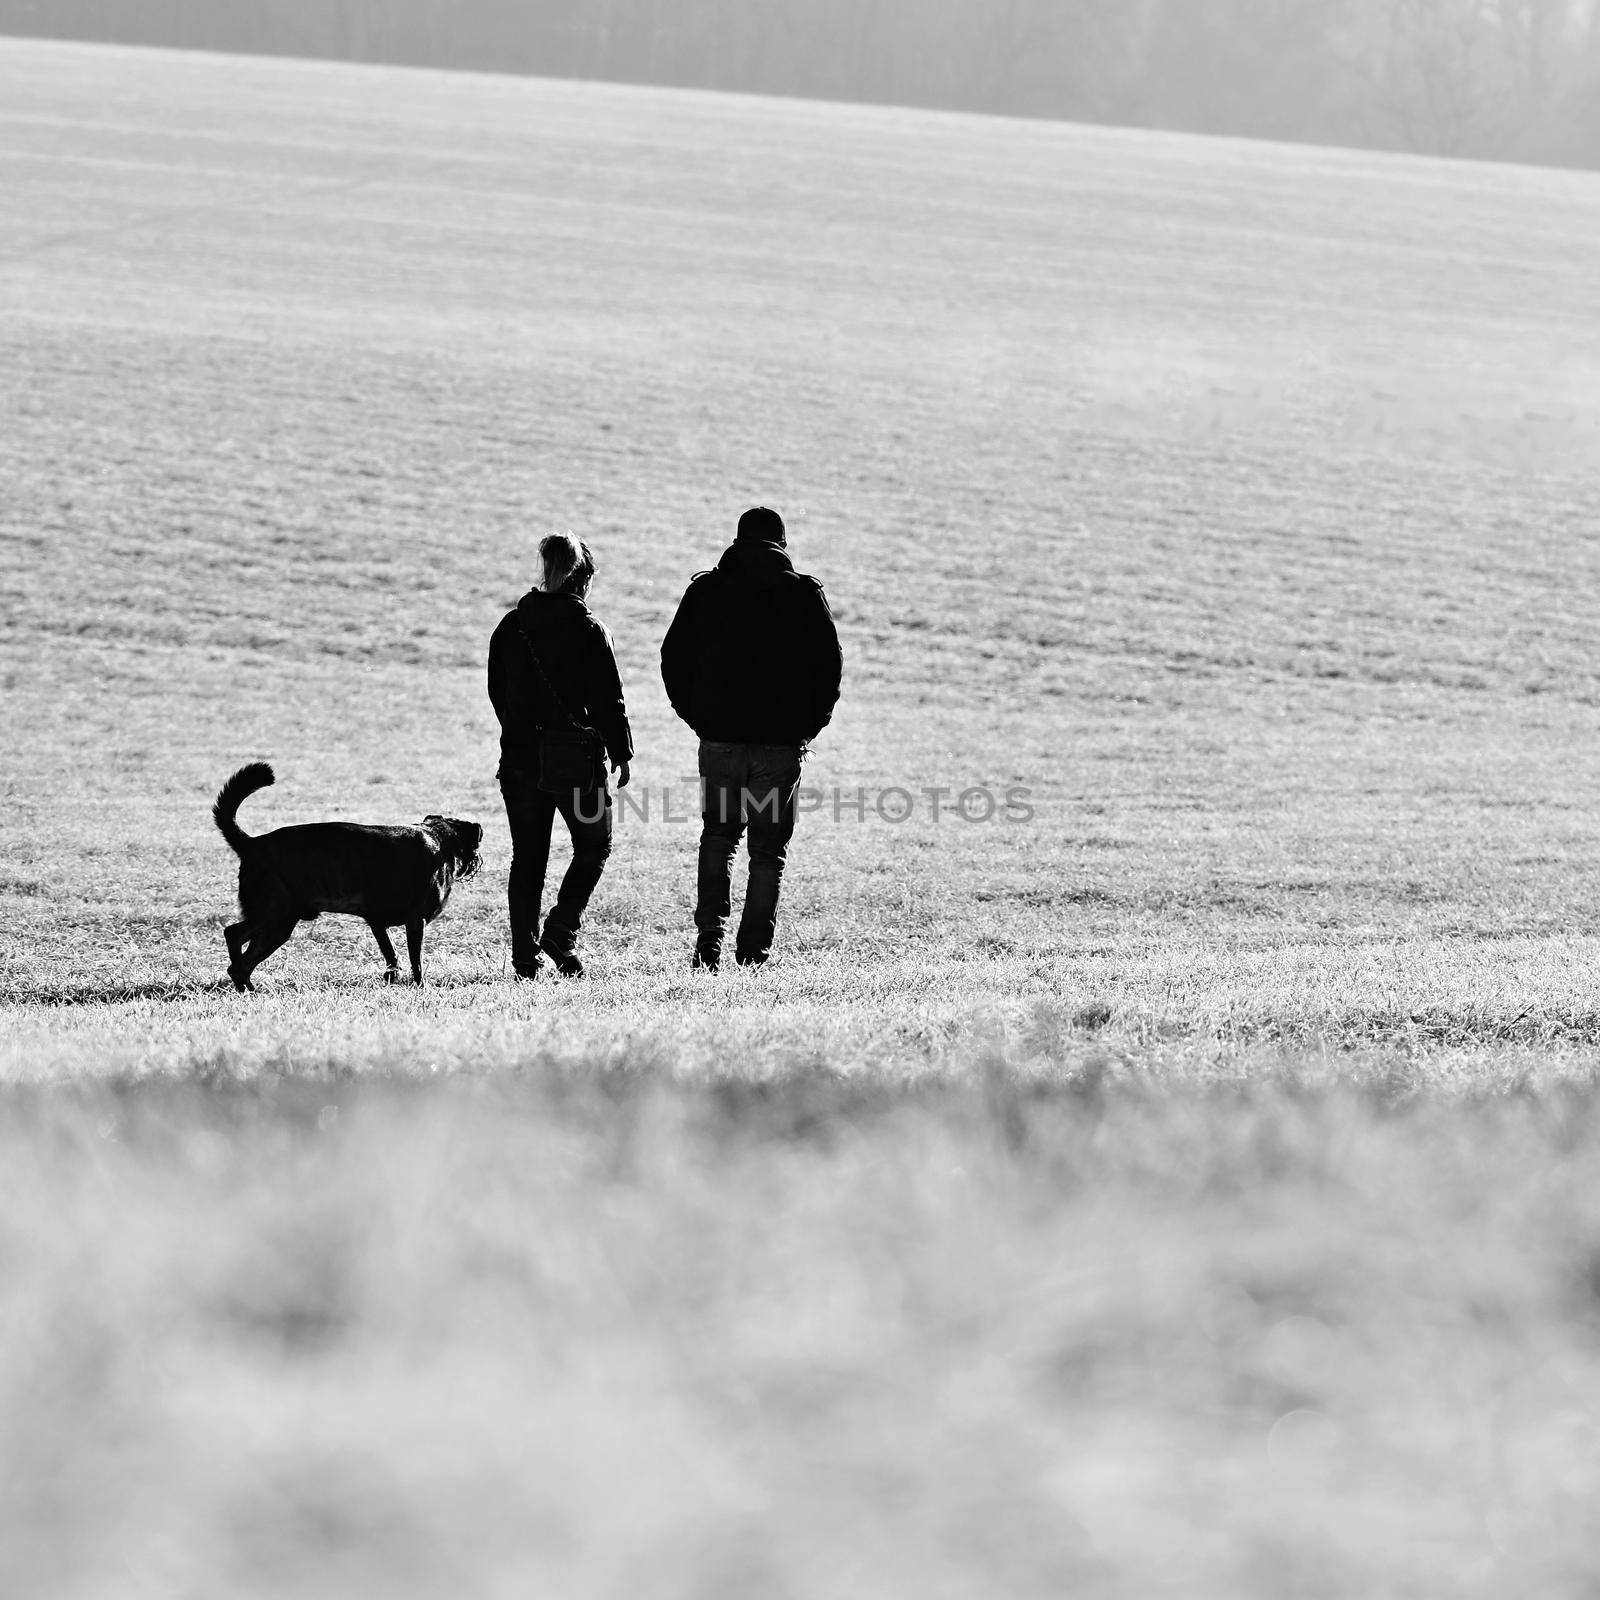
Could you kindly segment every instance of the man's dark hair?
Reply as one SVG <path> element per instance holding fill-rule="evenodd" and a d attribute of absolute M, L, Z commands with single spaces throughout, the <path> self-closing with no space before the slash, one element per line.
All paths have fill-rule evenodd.
<path fill-rule="evenodd" d="M 786 530 L 782 517 L 775 511 L 766 507 L 754 507 L 744 512 L 738 521 L 737 536 L 738 540 L 753 540 L 783 546 L 786 542 Z"/>

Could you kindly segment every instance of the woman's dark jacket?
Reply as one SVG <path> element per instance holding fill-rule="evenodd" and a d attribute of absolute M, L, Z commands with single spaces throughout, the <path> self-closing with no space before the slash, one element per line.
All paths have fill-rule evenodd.
<path fill-rule="evenodd" d="M 841 691 L 842 657 L 837 631 L 820 582 L 796 571 L 784 548 L 743 538 L 727 549 L 714 570 L 693 578 L 660 650 L 664 685 L 675 712 L 704 740 L 744 743 L 799 744 L 811 741 L 829 721 Z"/>
<path fill-rule="evenodd" d="M 504 617 L 491 636 L 487 666 L 488 694 L 501 725 L 502 768 L 530 771 L 537 768 L 538 736 L 542 728 L 566 728 L 569 724 L 536 673 L 530 653 L 530 642 L 561 704 L 573 718 L 600 733 L 612 765 L 631 759 L 633 751 L 631 732 L 611 635 L 580 598 L 573 595 L 551 595 L 535 589 L 522 597 L 516 608 Z"/>

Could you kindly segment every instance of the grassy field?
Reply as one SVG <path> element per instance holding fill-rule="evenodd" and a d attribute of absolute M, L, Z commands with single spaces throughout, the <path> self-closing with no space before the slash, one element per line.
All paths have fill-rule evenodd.
<path fill-rule="evenodd" d="M 1600 777 L 1600 179 L 1576 175 L 841 106 L 0 41 L 0 1406 L 0 1593 L 19 1596 L 406 1595 L 1591 1595 L 1600 1576 L 1600 1138 L 1596 782 Z M 655 654 L 679 594 L 753 502 L 776 504 L 841 616 L 846 696 L 805 777 L 821 794 L 911 790 L 911 820 L 804 819 L 772 965 L 711 980 L 687 971 L 694 826 L 684 822 L 695 748 L 660 691 Z M 485 643 L 552 526 L 588 537 L 601 564 L 592 604 L 615 631 L 652 815 L 625 821 L 587 933 L 585 986 L 510 982 Z M 473 811 L 486 822 L 485 869 L 429 933 L 429 986 L 388 990 L 366 930 L 326 919 L 299 933 L 242 998 L 222 979 L 235 864 L 207 816 L 222 777 L 261 756 L 280 780 L 243 809 L 243 825 Z M 1028 822 L 932 820 L 923 789 L 1029 788 Z"/>

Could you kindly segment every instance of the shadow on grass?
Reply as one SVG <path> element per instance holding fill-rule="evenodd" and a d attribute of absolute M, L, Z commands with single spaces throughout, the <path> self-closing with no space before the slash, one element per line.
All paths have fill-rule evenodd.
<path fill-rule="evenodd" d="M 230 980 L 221 978 L 203 981 L 173 979 L 130 982 L 85 980 L 76 982 L 41 983 L 20 987 L 0 986 L 0 1006 L 51 1008 L 108 1005 L 149 1001 L 175 1002 L 236 993 Z M 241 1005 L 273 995 L 382 992 L 413 993 L 416 987 L 408 982 L 390 985 L 379 979 L 369 982 L 358 980 L 316 984 L 268 983 L 238 997 Z M 429 978 L 422 992 L 457 990 L 503 981 L 497 974 L 463 978 Z"/>
<path fill-rule="evenodd" d="M 231 983 L 226 978 L 204 982 L 171 980 L 136 982 L 97 982 L 93 981 L 38 984 L 22 988 L 0 988 L 0 1005 L 51 1007 L 104 1005 L 141 1001 L 178 1001 L 234 991 Z"/>

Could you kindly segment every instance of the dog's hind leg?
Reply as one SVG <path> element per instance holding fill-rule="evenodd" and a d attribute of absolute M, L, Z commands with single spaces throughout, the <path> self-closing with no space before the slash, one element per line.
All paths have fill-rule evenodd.
<path fill-rule="evenodd" d="M 249 851 L 241 856 L 238 890 L 241 920 L 223 929 L 230 956 L 228 975 L 240 992 L 253 988 L 249 977 L 254 967 L 282 942 L 282 937 L 270 944 L 262 944 L 262 937 L 287 915 L 291 932 L 295 920 L 284 898 L 282 889 L 254 847 L 256 841 L 246 840 Z"/>
<path fill-rule="evenodd" d="M 421 955 L 425 923 L 420 919 L 413 919 L 406 923 L 407 944 L 414 983 L 420 985 L 423 981 Z"/>
<path fill-rule="evenodd" d="M 249 986 L 248 970 L 242 967 L 242 959 L 246 942 L 255 931 L 254 925 L 244 919 L 237 923 L 225 927 L 223 931 L 229 954 L 228 974 L 237 989 L 242 992 Z"/>
<path fill-rule="evenodd" d="M 386 928 L 378 922 L 369 921 L 368 925 L 371 930 L 386 963 L 385 981 L 391 983 L 399 980 L 397 957 Z"/>
<path fill-rule="evenodd" d="M 242 987 L 253 987 L 250 981 L 253 970 L 287 941 L 294 931 L 298 918 L 287 916 L 262 923 L 239 960 L 230 971 L 236 984 Z"/>

